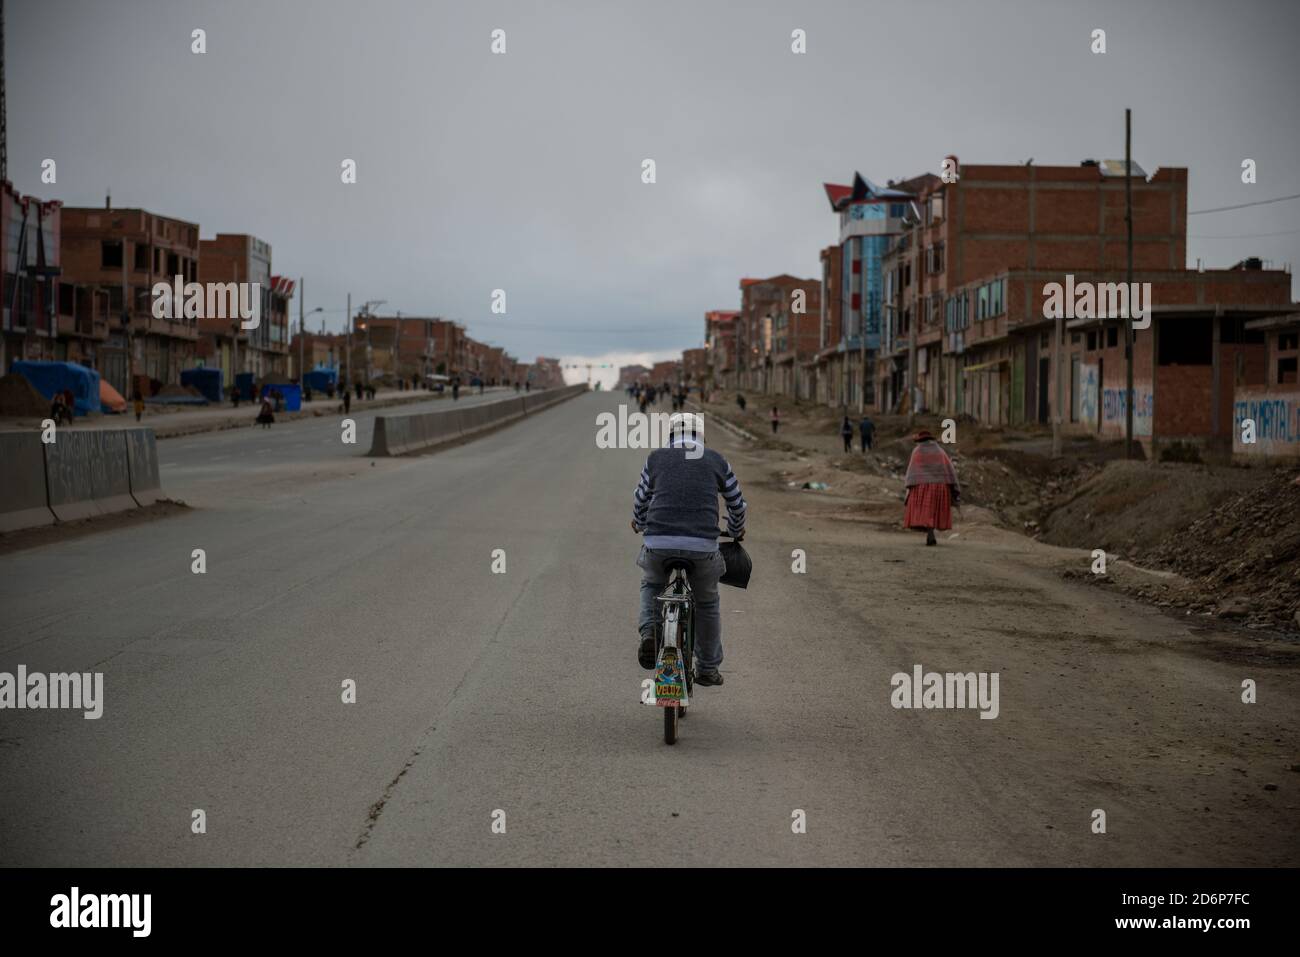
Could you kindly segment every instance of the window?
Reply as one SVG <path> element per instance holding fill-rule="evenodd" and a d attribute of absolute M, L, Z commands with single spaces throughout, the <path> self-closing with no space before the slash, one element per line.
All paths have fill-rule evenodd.
<path fill-rule="evenodd" d="M 1159 365 L 1212 365 L 1212 320 L 1208 317 L 1180 317 L 1168 328 L 1162 326 L 1158 342 L 1158 355 L 1157 360 Z"/>
<path fill-rule="evenodd" d="M 1097 335 L 1096 331 L 1089 331 L 1087 334 L 1087 343 L 1086 347 L 1087 351 L 1095 351 L 1097 348 Z"/>
<path fill-rule="evenodd" d="M 1111 326 L 1106 329 L 1106 348 L 1115 348 L 1118 344 L 1118 334 L 1119 330 L 1117 326 Z"/>
<path fill-rule="evenodd" d="M 929 273 L 942 273 L 944 269 L 944 243 L 937 243 L 927 249 Z"/>
<path fill-rule="evenodd" d="M 1290 334 L 1280 334 L 1278 338 L 1278 345 L 1277 347 L 1279 351 L 1289 351 L 1296 350 L 1300 345 L 1300 333 L 1294 333 Z"/>
<path fill-rule="evenodd" d="M 989 308 L 989 288 L 987 285 L 979 286 L 977 293 L 977 320 L 984 320 L 990 315 Z"/>
<path fill-rule="evenodd" d="M 167 276 L 174 276 L 180 274 L 180 259 L 178 255 L 174 253 L 167 253 Z"/>
<path fill-rule="evenodd" d="M 1278 359 L 1277 368 L 1277 384 L 1297 384 L 1297 375 L 1298 359 L 1294 357 Z"/>
<path fill-rule="evenodd" d="M 134 247 L 134 271 L 148 271 L 149 267 L 149 246 L 137 242 Z"/>
<path fill-rule="evenodd" d="M 103 241 L 101 245 L 101 267 L 106 269 L 113 268 L 120 269 L 123 265 L 123 244 L 119 241 Z"/>
<path fill-rule="evenodd" d="M 62 315 L 74 315 L 75 309 L 74 301 L 75 299 L 75 287 L 69 283 L 59 283 L 58 289 L 59 295 L 59 313 Z"/>
<path fill-rule="evenodd" d="M 891 218 L 902 218 L 905 214 L 905 204 L 897 203 L 891 203 L 889 209 L 889 214 Z"/>

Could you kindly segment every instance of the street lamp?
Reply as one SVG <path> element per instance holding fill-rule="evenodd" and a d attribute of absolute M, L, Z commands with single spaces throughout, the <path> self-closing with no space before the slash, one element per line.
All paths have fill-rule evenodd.
<path fill-rule="evenodd" d="M 304 386 L 305 366 L 305 316 L 324 312 L 323 307 L 317 307 L 305 313 L 302 310 L 302 300 L 300 300 L 300 341 L 299 374 L 298 379 L 300 388 Z"/>
<path fill-rule="evenodd" d="M 360 328 L 367 331 L 366 344 L 366 366 L 365 381 L 368 387 L 371 378 L 371 371 L 370 367 L 371 353 L 371 341 L 369 331 L 364 321 L 360 326 Z M 386 304 L 387 300 L 371 300 L 363 303 L 360 307 L 358 312 L 358 316 L 367 316 L 371 315 L 371 307 Z"/>

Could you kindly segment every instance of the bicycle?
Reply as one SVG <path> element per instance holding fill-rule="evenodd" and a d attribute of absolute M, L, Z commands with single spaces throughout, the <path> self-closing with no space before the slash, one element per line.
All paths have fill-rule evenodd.
<path fill-rule="evenodd" d="M 679 721 L 686 717 L 694 684 L 696 664 L 694 657 L 695 626 L 693 597 L 689 580 L 691 561 L 684 559 L 671 559 L 664 565 L 669 574 L 666 587 L 656 599 L 663 609 L 660 624 L 656 631 L 656 667 L 654 681 L 654 703 L 663 710 L 665 743 L 671 745 L 677 742 Z"/>

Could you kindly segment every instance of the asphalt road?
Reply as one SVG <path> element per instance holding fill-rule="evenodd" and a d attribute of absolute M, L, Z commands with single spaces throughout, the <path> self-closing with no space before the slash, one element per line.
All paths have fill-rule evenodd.
<path fill-rule="evenodd" d="M 1296 827 L 1290 791 L 1233 796 L 1243 773 L 1266 774 L 1295 739 L 1295 675 L 1263 676 L 1271 705 L 1245 712 L 1235 698 L 1240 668 L 1165 651 L 1139 654 L 1141 636 L 1181 640 L 1177 625 L 1076 587 L 1072 592 L 1003 540 L 927 549 L 898 532 L 874 537 L 849 524 L 819 545 L 815 523 L 731 439 L 714 430 L 709 440 L 731 458 L 754 506 L 748 543 L 757 567 L 755 588 L 723 591 L 727 685 L 699 691 L 679 745 L 663 745 L 659 710 L 642 705 L 635 655 L 636 539 L 626 525 L 644 451 L 596 449 L 595 415 L 621 399 L 603 393 L 582 396 L 468 444 L 426 456 L 372 463 L 363 456 L 259 466 L 247 482 L 237 464 L 258 462 L 259 448 L 296 437 L 250 431 L 163 442 L 167 483 L 188 485 L 197 507 L 179 516 L 0 556 L 0 671 L 103 671 L 105 711 L 97 721 L 69 711 L 0 711 L 0 864 L 78 865 L 1119 864 L 1296 861 Z M 1002 716 L 892 710 L 887 675 L 917 660 L 931 667 L 991 665 L 1004 674 Z M 917 561 L 931 562 L 960 594 L 916 600 Z M 1093 836 L 1088 815 L 1098 805 L 1111 809 L 1113 837 Z M 809 549 L 810 574 L 789 574 L 792 545 Z M 230 444 L 236 466 L 192 457 Z M 206 550 L 207 574 L 191 573 L 192 549 Z M 1025 636 L 1006 626 L 1036 622 L 1044 633 Z M 194 810 L 205 812 L 206 834 L 191 833 Z M 356 681 L 356 704 L 341 701 L 346 680 Z M 1284 741 L 1252 756 L 1246 742 Z M 798 811 L 807 814 L 807 833 L 791 830 Z M 505 552 L 505 573 L 492 572 L 496 549 Z M 203 469 L 228 469 L 204 485 Z"/>
<path fill-rule="evenodd" d="M 398 415 L 476 405 L 515 397 L 509 390 L 493 389 L 480 394 L 466 389 L 458 400 L 445 398 L 368 410 L 364 402 L 355 402 L 348 416 L 340 414 L 278 422 L 267 429 L 249 424 L 247 428 L 220 430 L 158 441 L 161 480 L 167 493 L 184 499 L 197 488 L 210 485 L 227 486 L 250 474 L 284 466 L 332 462 L 364 455 L 370 447 L 374 419 L 380 415 Z M 341 422 L 346 417 L 356 422 L 356 444 L 343 444 Z M 249 405 L 249 423 L 256 414 L 256 406 Z"/>

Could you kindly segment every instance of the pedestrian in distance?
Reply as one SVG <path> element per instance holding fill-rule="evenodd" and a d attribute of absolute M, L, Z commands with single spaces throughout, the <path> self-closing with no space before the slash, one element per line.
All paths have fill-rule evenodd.
<path fill-rule="evenodd" d="M 50 417 L 57 425 L 62 424 L 65 418 L 71 421 L 68 411 L 63 392 L 56 392 L 51 401 L 51 406 Z"/>
<path fill-rule="evenodd" d="M 873 448 L 875 425 L 865 413 L 859 424 L 861 446 L 864 454 Z"/>
<path fill-rule="evenodd" d="M 743 394 L 738 394 L 736 399 L 738 407 L 743 414 L 746 409 L 746 400 Z"/>
<path fill-rule="evenodd" d="M 954 466 L 946 452 L 927 430 L 922 429 L 913 435 L 914 446 L 905 476 L 906 496 L 904 527 L 926 532 L 926 546 L 937 545 L 935 531 L 952 529 L 951 506 L 960 504 L 960 488 Z"/>
<path fill-rule="evenodd" d="M 351 394 L 350 390 L 342 390 L 343 410 L 345 415 L 350 413 L 351 398 Z"/>
<path fill-rule="evenodd" d="M 274 422 L 274 416 L 271 401 L 269 396 L 263 396 L 261 402 L 260 411 L 255 421 L 263 426 L 264 429 L 269 429 L 270 425 Z"/>
<path fill-rule="evenodd" d="M 850 454 L 853 435 L 853 427 L 847 414 L 843 417 L 840 432 L 844 445 L 844 452 Z"/>
<path fill-rule="evenodd" d="M 773 434 L 777 435 L 780 417 L 779 409 L 774 405 L 771 411 L 771 425 Z"/>
<path fill-rule="evenodd" d="M 531 382 L 527 380 L 525 382 L 525 393 L 529 393 L 531 390 Z"/>

